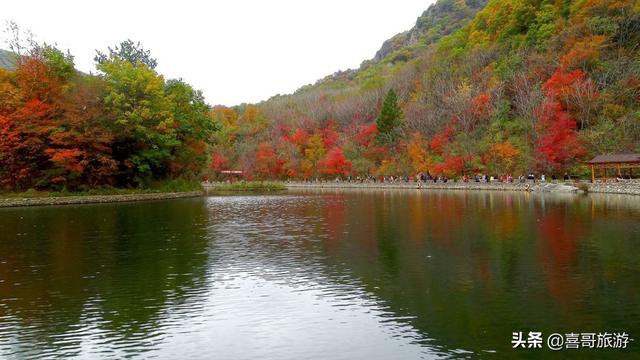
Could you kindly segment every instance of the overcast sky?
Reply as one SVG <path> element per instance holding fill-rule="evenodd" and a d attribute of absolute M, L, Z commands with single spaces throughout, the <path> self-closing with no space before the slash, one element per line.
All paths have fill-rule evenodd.
<path fill-rule="evenodd" d="M 31 29 L 37 40 L 56 44 L 63 49 L 69 49 L 75 57 L 76 67 L 84 72 L 95 71 L 93 60 L 95 49 L 103 50 L 128 38 L 142 43 L 159 61 L 157 70 L 168 78 L 180 77 L 203 91 L 210 104 L 235 105 L 244 102 L 256 102 L 277 94 L 291 93 L 301 86 L 315 81 L 338 70 L 358 67 L 363 60 L 372 58 L 384 40 L 413 26 L 417 18 L 434 0 L 322 0 L 312 1 L 290 0 L 160 1 L 117 0 L 107 1 L 10 1 L 2 5 L 0 20 L 4 29 L 6 20 L 15 20 L 23 29 Z M 6 34 L 2 33 L 0 47 L 6 48 Z"/>

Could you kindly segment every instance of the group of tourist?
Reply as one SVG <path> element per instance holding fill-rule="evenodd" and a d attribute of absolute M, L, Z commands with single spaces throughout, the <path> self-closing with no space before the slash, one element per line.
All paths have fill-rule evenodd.
<path fill-rule="evenodd" d="M 408 183 L 412 182 L 423 183 L 434 182 L 432 183 L 463 182 L 490 183 L 494 182 L 507 183 L 513 183 L 517 181 L 521 183 L 530 182 L 547 182 L 547 177 L 544 173 L 537 176 L 533 173 L 529 173 L 527 176 L 521 175 L 516 179 L 510 174 L 498 176 L 491 176 L 486 174 L 464 175 L 460 178 L 449 178 L 443 175 L 433 176 L 429 173 L 420 172 L 414 176 L 398 176 L 394 175 L 380 176 L 376 177 L 371 175 L 365 176 L 358 176 L 336 177 L 333 182 L 362 183 Z M 313 183 L 325 182 L 327 180 L 317 179 L 305 179 L 304 182 Z M 573 179 L 566 172 L 563 177 L 564 182 Z M 551 175 L 551 182 L 559 180 L 555 175 Z"/>

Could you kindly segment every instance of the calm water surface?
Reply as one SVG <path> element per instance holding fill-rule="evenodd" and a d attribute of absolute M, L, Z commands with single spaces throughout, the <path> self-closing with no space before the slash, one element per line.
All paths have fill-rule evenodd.
<path fill-rule="evenodd" d="M 0 358 L 76 358 L 313 359 L 396 359 L 530 357 L 619 358 L 640 356 L 640 197 L 610 196 L 544 196 L 514 193 L 421 192 L 401 191 L 312 191 L 270 196 L 224 196 L 140 203 L 9 209 L 0 209 Z M 544 350 L 511 350 L 512 331 L 539 331 L 550 333 L 625 331 L 635 340 L 627 350 L 565 350 L 557 354 Z"/>

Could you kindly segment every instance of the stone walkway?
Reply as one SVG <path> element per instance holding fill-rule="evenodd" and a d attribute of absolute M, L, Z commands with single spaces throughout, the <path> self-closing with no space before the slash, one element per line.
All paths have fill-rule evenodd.
<path fill-rule="evenodd" d="M 518 182 L 510 183 L 493 182 L 489 183 L 463 182 L 441 182 L 435 183 L 427 181 L 427 182 L 420 184 L 413 182 L 378 183 L 368 182 L 349 182 L 321 181 L 319 182 L 285 182 L 284 184 L 288 189 L 311 188 L 360 188 L 383 189 L 418 189 L 465 190 L 513 191 L 568 192 L 582 192 L 572 183 L 539 183 L 533 184 L 530 182 L 522 183 Z M 598 193 L 626 194 L 633 195 L 640 195 L 640 181 L 628 181 L 617 183 L 613 182 L 592 184 L 588 182 L 582 183 L 587 185 L 589 192 Z"/>
<path fill-rule="evenodd" d="M 618 182 L 610 181 L 612 182 L 589 184 L 589 191 L 595 193 L 625 194 L 632 195 L 640 195 L 640 181 L 630 181 L 626 181 Z"/>

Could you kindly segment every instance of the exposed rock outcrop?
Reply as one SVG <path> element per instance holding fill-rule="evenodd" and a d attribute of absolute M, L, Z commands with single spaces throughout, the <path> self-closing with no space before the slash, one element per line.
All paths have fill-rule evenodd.
<path fill-rule="evenodd" d="M 449 0 L 443 1 L 441 0 L 432 5 L 418 18 L 414 27 L 407 31 L 400 33 L 385 41 L 382 46 L 376 53 L 372 61 L 379 62 L 394 52 L 420 45 L 426 46 L 447 35 L 458 29 L 471 20 L 476 13 L 486 5 L 487 0 L 471 0 L 459 1 Z"/>

